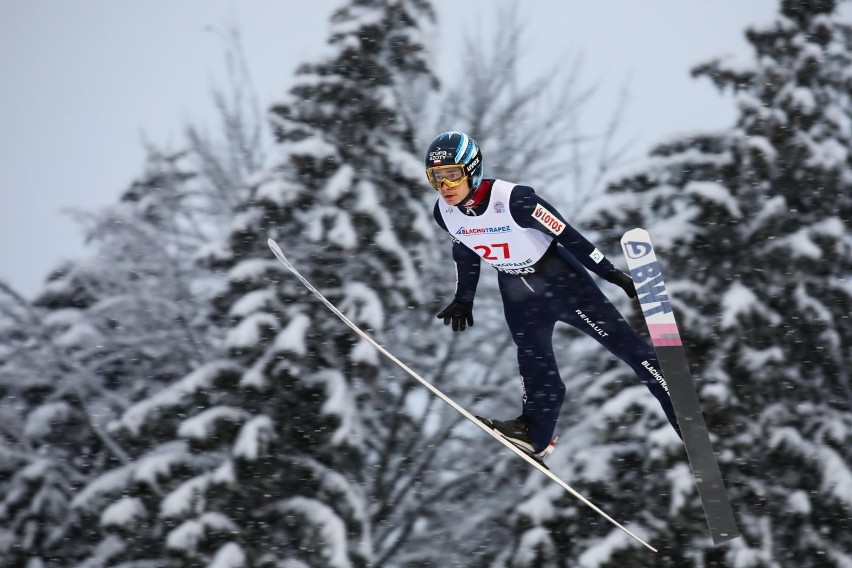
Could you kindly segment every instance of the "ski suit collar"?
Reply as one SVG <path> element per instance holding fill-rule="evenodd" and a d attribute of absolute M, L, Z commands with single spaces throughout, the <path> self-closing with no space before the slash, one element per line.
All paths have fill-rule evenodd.
<path fill-rule="evenodd" d="M 490 179 L 484 179 L 473 193 L 468 200 L 458 206 L 459 208 L 463 208 L 469 211 L 478 206 L 489 196 L 494 180 Z"/>

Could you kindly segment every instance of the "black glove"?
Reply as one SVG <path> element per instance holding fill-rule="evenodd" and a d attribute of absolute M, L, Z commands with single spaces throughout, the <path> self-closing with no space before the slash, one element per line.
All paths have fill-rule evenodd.
<path fill-rule="evenodd" d="M 617 269 L 613 269 L 606 275 L 605 279 L 609 282 L 621 287 L 630 298 L 636 298 L 637 294 L 633 280 L 629 275 Z"/>
<path fill-rule="evenodd" d="M 436 316 L 444 321 L 445 325 L 452 323 L 452 331 L 464 331 L 467 325 L 472 326 L 475 324 L 472 316 L 472 310 L 473 302 L 466 303 L 454 301 Z"/>

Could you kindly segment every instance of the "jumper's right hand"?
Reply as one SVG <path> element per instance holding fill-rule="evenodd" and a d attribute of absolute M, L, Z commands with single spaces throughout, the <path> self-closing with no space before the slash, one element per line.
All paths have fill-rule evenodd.
<path fill-rule="evenodd" d="M 465 331 L 466 325 L 473 326 L 474 322 L 472 315 L 472 310 L 473 302 L 466 303 L 454 301 L 436 316 L 439 319 L 443 319 L 446 326 L 452 324 L 452 331 Z"/>

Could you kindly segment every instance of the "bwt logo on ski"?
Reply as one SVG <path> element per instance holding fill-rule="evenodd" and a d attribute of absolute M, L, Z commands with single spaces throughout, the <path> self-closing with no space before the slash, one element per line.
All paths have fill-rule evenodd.
<path fill-rule="evenodd" d="M 511 226 L 502 226 L 500 227 L 489 227 L 469 229 L 462 227 L 455 233 L 457 235 L 468 236 L 486 234 L 495 234 L 511 232 Z"/>
<path fill-rule="evenodd" d="M 650 253 L 652 249 L 650 243 L 639 241 L 629 241 L 624 244 L 625 252 L 630 259 L 638 259 L 643 257 Z"/>
<path fill-rule="evenodd" d="M 648 309 L 642 313 L 646 317 L 658 313 L 671 313 L 672 309 L 662 277 L 658 262 L 652 262 L 630 270 L 630 274 L 635 284 L 638 297 L 643 309 L 648 305 L 653 304 L 658 304 Z"/>
<path fill-rule="evenodd" d="M 553 232 L 554 234 L 559 235 L 564 229 L 566 225 L 540 204 L 537 204 L 532 216 L 538 221 Z"/>

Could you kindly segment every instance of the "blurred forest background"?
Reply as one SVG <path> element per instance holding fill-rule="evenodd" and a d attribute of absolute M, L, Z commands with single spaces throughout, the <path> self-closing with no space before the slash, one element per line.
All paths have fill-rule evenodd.
<path fill-rule="evenodd" d="M 852 567 L 852 387 L 852 232 L 852 25 L 838 16 L 835 0 L 780 0 L 776 18 L 743 31 L 754 51 L 748 62 L 717 58 L 695 63 L 691 74 L 733 96 L 737 120 L 712 131 L 672 137 L 650 149 L 642 162 L 624 167 L 623 104 L 613 108 L 610 121 L 586 131 L 580 116 L 597 89 L 583 78 L 581 57 L 533 80 L 519 79 L 523 39 L 516 12 L 503 5 L 497 34 L 468 40 L 464 81 L 442 82 L 422 30 L 437 21 L 430 0 L 350 0 L 330 16 L 327 54 L 300 66 L 286 95 L 262 109 L 252 89 L 237 30 L 224 35 L 229 81 L 213 93 L 221 125 L 215 133 L 188 124 L 180 150 L 148 146 L 146 161 L 112 207 L 75 214 L 89 242 L 89 255 L 58 266 L 32 300 L 0 279 L 0 564 L 27 567 L 383 567 L 604 568 L 620 566 Z M 489 440 L 354 335 L 307 292 L 271 255 L 265 240 L 273 236 L 299 270 L 358 325 L 466 407 L 487 415 L 510 415 L 520 402 L 516 362 L 492 276 L 484 271 L 476 304 L 476 327 L 455 337 L 433 316 L 452 297 L 454 277 L 448 241 L 430 219 L 435 195 L 425 182 L 421 152 L 437 131 L 467 130 L 483 148 L 486 175 L 535 186 L 620 266 L 618 239 L 629 228 L 645 226 L 655 239 L 742 537 L 713 548 L 683 448 L 651 396 L 626 367 L 576 330 L 558 326 L 555 341 L 568 393 L 552 470 L 661 551 L 653 555 Z M 641 329 L 634 306 L 602 282 L 621 310 Z"/>

